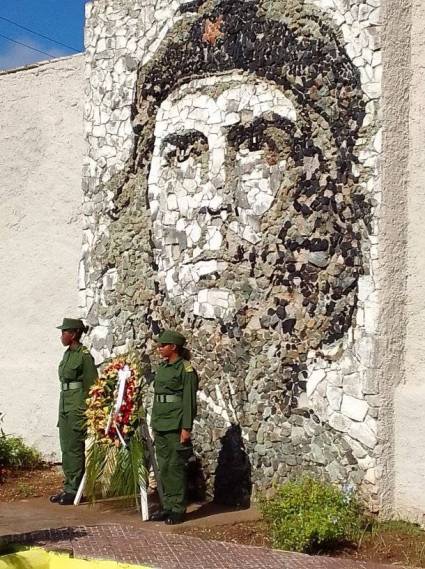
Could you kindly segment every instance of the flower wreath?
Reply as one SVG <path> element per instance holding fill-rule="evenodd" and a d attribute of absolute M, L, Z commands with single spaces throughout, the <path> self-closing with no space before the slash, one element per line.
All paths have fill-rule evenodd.
<path fill-rule="evenodd" d="M 140 401 L 140 375 L 138 366 L 134 359 L 127 356 L 120 356 L 109 362 L 103 369 L 100 375 L 90 390 L 86 413 L 88 426 L 88 436 L 94 438 L 98 443 L 107 445 L 112 443 L 118 446 L 133 435 L 138 425 Z M 119 378 L 125 375 L 124 390 L 120 397 L 121 403 L 117 408 L 116 404 L 120 395 L 118 392 L 119 388 Z"/>
<path fill-rule="evenodd" d="M 135 354 L 126 354 L 115 358 L 105 364 L 98 378 L 90 389 L 86 412 L 88 437 L 89 441 L 86 464 L 86 495 L 92 499 L 97 495 L 110 496 L 137 494 L 140 483 L 146 476 L 144 464 L 144 448 L 139 426 L 143 416 L 141 390 L 142 383 L 139 365 Z"/>

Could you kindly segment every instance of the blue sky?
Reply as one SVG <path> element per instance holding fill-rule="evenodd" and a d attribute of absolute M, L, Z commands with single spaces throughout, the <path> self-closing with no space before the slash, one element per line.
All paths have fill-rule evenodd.
<path fill-rule="evenodd" d="M 48 53 L 55 57 L 59 57 L 76 53 L 71 50 L 19 28 L 1 19 L 5 18 L 81 51 L 83 50 L 84 7 L 86 0 L 0 0 L 0 71 L 49 59 L 47 55 L 35 52 L 23 46 L 8 41 L 1 36 L 6 36 L 19 42 Z"/>

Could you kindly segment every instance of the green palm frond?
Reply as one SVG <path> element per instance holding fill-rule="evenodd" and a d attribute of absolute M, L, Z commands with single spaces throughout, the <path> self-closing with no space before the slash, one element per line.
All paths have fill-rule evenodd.
<path fill-rule="evenodd" d="M 141 483 L 147 487 L 148 476 L 148 472 L 145 466 L 146 460 L 143 443 L 143 442 L 139 432 L 136 436 L 131 439 L 130 444 L 129 452 L 130 456 L 134 488 L 134 494 L 138 495 Z"/>
<path fill-rule="evenodd" d="M 104 467 L 107 448 L 105 445 L 101 445 L 91 441 L 87 450 L 86 459 L 86 479 L 85 494 L 89 499 L 94 500 L 96 493 L 98 482 L 102 474 Z"/>
<path fill-rule="evenodd" d="M 118 450 L 116 467 L 109 481 L 108 495 L 115 496 L 127 496 L 133 494 L 132 476 L 130 456 L 128 447 L 120 447 Z"/>
<path fill-rule="evenodd" d="M 127 447 L 120 447 L 117 456 L 117 464 L 114 472 L 110 479 L 108 494 L 114 496 L 121 496 L 138 495 L 140 483 L 146 478 L 145 457 L 142 442 L 138 436 L 133 436 Z"/>
<path fill-rule="evenodd" d="M 107 450 L 105 456 L 103 467 L 99 480 L 99 484 L 101 488 L 103 497 L 109 495 L 109 491 L 110 481 L 114 474 L 117 468 L 118 460 L 119 448 L 114 445 L 109 445 L 111 446 L 107 446 Z"/>
<path fill-rule="evenodd" d="M 99 493 L 104 497 L 138 495 L 140 483 L 148 478 L 145 466 L 145 456 L 143 444 L 141 437 L 137 434 L 131 438 L 127 447 L 122 446 L 104 445 L 94 442 L 90 446 L 87 453 L 86 472 L 87 476 L 86 485 L 86 496 L 93 501 Z"/>

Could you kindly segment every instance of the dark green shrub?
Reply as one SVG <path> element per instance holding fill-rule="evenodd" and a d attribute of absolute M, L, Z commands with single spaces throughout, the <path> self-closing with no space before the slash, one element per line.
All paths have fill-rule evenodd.
<path fill-rule="evenodd" d="M 6 435 L 0 427 L 0 468 L 34 468 L 42 464 L 42 459 L 40 453 L 35 449 L 25 444 L 21 437 Z M 2 417 L 0 413 L 0 422 L 1 424 Z"/>
<path fill-rule="evenodd" d="M 274 547 L 287 550 L 302 552 L 311 552 L 331 547 L 339 542 L 356 540 L 362 525 L 362 518 L 359 505 L 351 491 L 342 491 L 333 485 L 310 478 L 305 478 L 299 481 L 286 483 L 278 488 L 275 496 L 268 500 L 262 500 L 260 504 L 263 515 L 271 530 Z"/>

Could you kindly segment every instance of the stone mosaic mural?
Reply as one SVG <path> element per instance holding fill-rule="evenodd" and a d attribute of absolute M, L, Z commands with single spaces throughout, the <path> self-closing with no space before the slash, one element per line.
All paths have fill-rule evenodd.
<path fill-rule="evenodd" d="M 306 3 L 300 0 L 205 1 L 178 3 L 152 13 L 159 20 L 147 26 L 148 1 L 131 8 L 121 1 L 104 16 L 94 3 L 87 19 L 89 98 L 86 114 L 89 148 L 85 177 L 85 229 L 80 281 L 84 311 L 92 328 L 91 342 L 100 359 L 135 345 L 148 367 L 154 361 L 152 337 L 163 327 L 176 327 L 188 337 L 193 361 L 201 376 L 200 408 L 195 441 L 207 482 L 218 498 L 245 504 L 252 485 L 263 489 L 307 469 L 342 483 L 362 486 L 373 498 L 379 476 L 378 392 L 372 381 L 373 321 L 373 261 L 379 193 L 375 162 L 379 152 L 379 48 L 376 37 L 376 0 L 367 3 L 349 2 Z M 128 37 L 129 25 L 145 13 L 144 35 L 134 29 Z M 115 48 L 127 32 L 122 51 Z"/>

